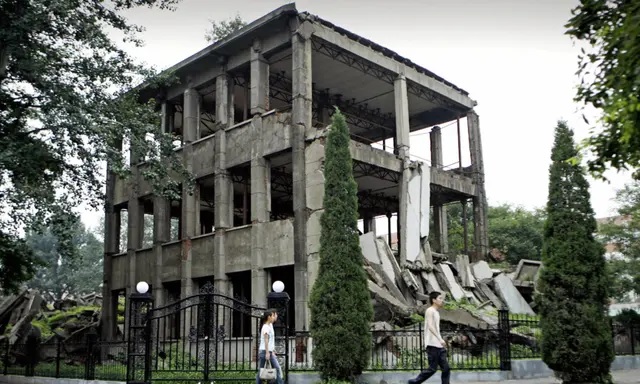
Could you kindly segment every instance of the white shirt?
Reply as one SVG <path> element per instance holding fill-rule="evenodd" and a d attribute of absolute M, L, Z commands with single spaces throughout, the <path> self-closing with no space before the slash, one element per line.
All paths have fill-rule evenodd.
<path fill-rule="evenodd" d="M 443 346 L 440 340 L 440 316 L 438 310 L 430 306 L 425 312 L 425 322 L 424 326 L 425 338 L 425 345 L 434 347 L 443 348 Z M 437 334 L 434 334 L 429 328 L 430 324 Z"/>
<path fill-rule="evenodd" d="M 267 324 L 265 323 L 262 327 L 261 331 L 260 336 L 259 350 L 265 350 L 270 352 L 275 349 L 275 336 L 274 329 L 272 324 Z M 264 336 L 266 333 L 268 336 L 268 349 L 265 349 L 265 343 Z"/>

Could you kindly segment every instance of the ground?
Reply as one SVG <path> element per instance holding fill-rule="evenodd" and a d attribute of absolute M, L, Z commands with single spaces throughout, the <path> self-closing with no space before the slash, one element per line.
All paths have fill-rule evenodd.
<path fill-rule="evenodd" d="M 612 373 L 615 384 L 636 384 L 640 383 L 640 369 L 634 369 L 630 370 L 618 371 L 613 371 Z M 508 380 L 500 382 L 506 384 L 555 384 L 561 382 L 552 378 L 545 378 L 543 379 L 513 380 Z M 467 382 L 464 384 L 483 384 L 489 382 Z M 425 384 L 429 384 L 428 380 Z"/>

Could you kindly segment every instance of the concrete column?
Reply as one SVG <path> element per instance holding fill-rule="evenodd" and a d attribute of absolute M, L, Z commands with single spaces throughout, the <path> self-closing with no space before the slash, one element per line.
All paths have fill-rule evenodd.
<path fill-rule="evenodd" d="M 408 168 L 409 162 L 409 151 L 410 147 L 409 142 L 410 139 L 409 134 L 410 127 L 409 122 L 409 112 L 408 97 L 406 79 L 404 75 L 399 75 L 394 84 L 395 111 L 396 123 L 396 132 L 394 144 L 394 150 L 397 155 L 403 162 L 403 170 L 399 186 L 399 209 L 397 221 L 398 231 L 398 243 L 400 263 L 402 266 L 406 260 L 407 221 L 408 197 L 408 185 L 411 173 Z"/>
<path fill-rule="evenodd" d="M 399 75 L 394 84 L 395 111 L 396 123 L 396 137 L 395 146 L 397 155 L 401 158 L 409 158 L 410 140 L 410 136 L 409 109 L 407 87 L 405 75 Z"/>
<path fill-rule="evenodd" d="M 265 223 L 269 222 L 270 216 L 270 203 L 269 199 L 270 183 L 270 172 L 268 160 L 264 158 L 264 154 L 262 136 L 262 127 L 263 121 L 261 115 L 254 115 L 251 128 L 251 133 L 254 139 L 251 150 L 252 154 L 250 176 L 250 187 L 251 221 L 252 225 L 251 229 L 252 285 L 252 301 L 258 305 L 266 306 L 266 296 L 268 292 L 268 277 L 263 265 L 264 258 L 266 257 L 265 245 L 266 237 L 266 230 Z"/>
<path fill-rule="evenodd" d="M 163 274 L 163 249 L 162 245 L 170 240 L 170 201 L 162 196 L 154 196 L 153 207 L 154 224 L 153 233 L 153 250 L 155 258 L 155 269 L 153 287 L 153 293 L 156 307 L 161 306 L 165 304 L 165 299 L 162 276 Z"/>
<path fill-rule="evenodd" d="M 364 233 L 372 232 L 376 233 L 376 222 L 374 217 L 370 215 L 366 215 L 363 221 L 363 225 Z"/>
<path fill-rule="evenodd" d="M 435 249 L 437 252 L 446 254 L 448 251 L 448 235 L 447 208 L 436 199 L 433 203 L 433 209 Z M 431 159 L 432 167 L 439 169 L 443 168 L 443 152 L 441 128 L 437 126 L 432 128 L 430 135 Z"/>
<path fill-rule="evenodd" d="M 295 323 L 297 329 L 308 328 L 308 298 L 313 282 L 313 278 L 309 279 L 307 273 L 307 222 L 308 218 L 307 207 L 307 193 L 305 175 L 305 143 L 306 131 L 313 131 L 312 122 L 312 49 L 310 40 L 313 29 L 309 23 L 298 24 L 296 19 L 291 23 L 292 33 L 292 145 L 293 193 L 294 227 L 294 259 L 295 309 Z"/>
<path fill-rule="evenodd" d="M 259 40 L 255 40 L 251 49 L 250 74 L 250 115 L 261 114 L 269 110 L 269 64 L 262 54 L 262 45 Z"/>
<path fill-rule="evenodd" d="M 215 117 L 216 121 L 216 130 L 229 127 L 234 124 L 234 104 L 233 81 L 229 75 L 225 74 L 216 77 L 216 113 Z"/>
<path fill-rule="evenodd" d="M 197 221 L 199 206 L 199 187 L 197 182 L 192 187 L 184 183 L 182 187 L 181 222 L 181 231 L 180 236 L 182 244 L 181 249 L 181 297 L 185 298 L 193 295 L 192 264 L 192 258 L 191 239 L 196 236 L 199 225 Z M 183 120 L 183 148 L 182 153 L 184 166 L 189 171 L 193 171 L 193 148 L 192 144 L 198 137 L 199 112 L 200 96 L 197 90 L 191 88 L 184 91 Z M 185 319 L 187 325 L 190 322 Z"/>
<path fill-rule="evenodd" d="M 214 238 L 214 253 L 213 257 L 214 273 L 214 286 L 218 292 L 223 293 L 228 292 L 230 284 L 226 275 L 226 229 L 233 227 L 233 184 L 227 169 L 226 160 L 226 128 L 233 126 L 233 98 L 231 90 L 233 83 L 227 73 L 216 77 L 216 124 L 217 130 L 214 143 L 214 227 L 215 231 Z"/>
<path fill-rule="evenodd" d="M 487 228 L 488 219 L 487 216 L 487 202 L 484 181 L 484 169 L 481 138 L 479 124 L 479 118 L 475 111 L 470 111 L 467 115 L 468 132 L 470 152 L 474 181 L 476 185 L 476 194 L 473 198 L 474 228 L 474 254 L 471 261 L 484 260 L 489 251 Z"/>
<path fill-rule="evenodd" d="M 112 287 L 112 256 L 119 253 L 120 213 L 114 206 L 113 201 L 115 193 L 115 186 L 116 176 L 109 163 L 107 165 L 105 207 L 105 222 L 103 268 L 103 285 L 102 289 L 103 303 L 103 307 L 101 313 L 101 340 L 108 341 L 114 340 L 116 325 L 115 301 L 113 296 Z M 120 141 L 115 145 L 122 150 L 122 142 Z"/>
<path fill-rule="evenodd" d="M 190 88 L 184 92 L 183 117 L 183 144 L 190 143 L 198 139 L 198 128 L 200 120 L 199 112 L 201 99 L 200 95 L 197 90 Z"/>

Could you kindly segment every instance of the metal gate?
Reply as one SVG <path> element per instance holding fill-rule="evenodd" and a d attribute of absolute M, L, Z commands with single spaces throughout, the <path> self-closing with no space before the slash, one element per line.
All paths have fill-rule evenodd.
<path fill-rule="evenodd" d="M 150 295 L 131 294 L 129 317 L 128 338 L 128 356 L 127 383 L 196 382 L 210 383 L 216 381 L 250 382 L 255 381 L 257 369 L 258 336 L 261 316 L 265 309 L 238 300 L 215 292 L 212 283 L 203 286 L 198 294 L 163 307 L 154 308 Z M 289 359 L 285 351 L 284 358 Z"/>

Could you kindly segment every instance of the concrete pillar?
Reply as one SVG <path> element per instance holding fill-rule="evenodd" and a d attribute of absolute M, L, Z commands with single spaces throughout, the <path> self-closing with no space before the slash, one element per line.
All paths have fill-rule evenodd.
<path fill-rule="evenodd" d="M 312 120 L 312 49 L 310 37 L 314 28 L 307 22 L 299 24 L 296 18 L 291 24 L 292 32 L 292 145 L 293 191 L 294 229 L 294 252 L 295 316 L 296 328 L 301 329 L 305 326 L 308 330 L 308 297 L 314 280 L 307 275 L 307 222 L 308 218 L 307 207 L 307 192 L 305 174 L 306 161 L 305 156 L 305 143 L 306 131 L 313 131 Z"/>
<path fill-rule="evenodd" d="M 181 231 L 180 236 L 182 244 L 181 249 L 181 297 L 185 298 L 193 295 L 192 264 L 192 258 L 191 239 L 197 235 L 197 229 L 200 225 L 197 221 L 199 206 L 199 187 L 196 181 L 194 186 L 182 184 L 181 225 Z M 184 91 L 183 120 L 183 148 L 182 153 L 184 166 L 189 171 L 193 171 L 193 149 L 192 144 L 198 137 L 199 112 L 200 96 L 197 90 L 191 88 Z M 185 325 L 190 323 L 185 319 Z"/>
<path fill-rule="evenodd" d="M 375 218 L 371 215 L 366 215 L 363 221 L 363 225 L 364 233 L 373 232 L 374 232 L 375 235 L 376 229 L 376 222 Z"/>
<path fill-rule="evenodd" d="M 226 275 L 226 229 L 233 227 L 233 185 L 226 164 L 226 128 L 233 126 L 233 99 L 232 92 L 233 80 L 226 74 L 216 77 L 216 124 L 217 130 L 214 143 L 214 227 L 215 231 L 214 238 L 214 253 L 213 257 L 214 273 L 214 286 L 219 293 L 228 293 L 230 284 Z"/>
<path fill-rule="evenodd" d="M 397 155 L 401 158 L 409 158 L 410 140 L 409 132 L 410 134 L 409 110 L 408 97 L 406 79 L 404 75 L 399 75 L 394 84 L 395 111 L 396 129 L 396 136 L 395 147 Z"/>
<path fill-rule="evenodd" d="M 251 150 L 252 157 L 251 161 L 250 178 L 251 226 L 252 288 L 252 301 L 257 305 L 266 306 L 266 296 L 268 292 L 268 280 L 267 273 L 263 266 L 263 262 L 266 256 L 265 245 L 266 237 L 265 239 L 266 230 L 265 223 L 269 222 L 270 216 L 270 170 L 268 160 L 264 158 L 264 152 L 262 144 L 262 127 L 263 121 L 261 115 L 255 115 L 252 120 L 251 133 L 254 138 Z"/>
<path fill-rule="evenodd" d="M 437 252 L 446 254 L 448 251 L 448 234 L 447 209 L 444 205 L 438 202 L 438 198 L 434 200 L 433 205 L 434 232 L 433 237 L 435 240 L 435 249 Z M 441 128 L 437 126 L 432 128 L 430 135 L 431 159 L 432 167 L 439 169 L 443 168 L 443 152 Z"/>
<path fill-rule="evenodd" d="M 216 130 L 229 127 L 234 124 L 234 103 L 233 80 L 227 73 L 216 77 L 216 113 L 215 117 L 216 121 Z"/>
<path fill-rule="evenodd" d="M 250 65 L 250 112 L 252 116 L 256 114 L 261 114 L 269 110 L 269 64 L 262 54 L 262 45 L 260 40 L 255 40 L 251 48 Z"/>
<path fill-rule="evenodd" d="M 115 302 L 112 290 L 112 259 L 113 255 L 118 254 L 120 246 L 119 242 L 120 226 L 120 211 L 114 207 L 113 201 L 115 193 L 115 186 L 116 176 L 108 162 L 107 167 L 105 205 L 105 222 L 103 268 L 103 285 L 102 289 L 103 305 L 101 313 L 101 340 L 108 341 L 115 340 L 116 320 Z M 116 145 L 122 151 L 122 142 L 119 141 Z"/>
<path fill-rule="evenodd" d="M 407 221 L 408 197 L 408 185 L 411 173 L 408 168 L 409 160 L 409 139 L 410 141 L 409 132 L 410 128 L 409 121 L 409 112 L 408 97 L 406 79 L 404 75 L 399 75 L 394 83 L 395 112 L 396 122 L 396 132 L 394 144 L 395 153 L 403 162 L 403 170 L 399 186 L 399 210 L 397 220 L 398 234 L 399 261 L 402 266 L 406 260 Z"/>
<path fill-rule="evenodd" d="M 481 138 L 479 124 L 479 118 L 475 111 L 470 111 L 467 115 L 468 132 L 470 152 L 474 181 L 476 185 L 476 194 L 473 198 L 474 228 L 474 254 L 471 261 L 484 260 L 489 251 L 487 228 L 488 219 L 487 216 L 487 202 L 484 181 L 484 169 Z"/>

